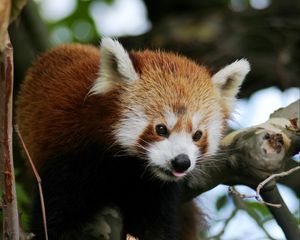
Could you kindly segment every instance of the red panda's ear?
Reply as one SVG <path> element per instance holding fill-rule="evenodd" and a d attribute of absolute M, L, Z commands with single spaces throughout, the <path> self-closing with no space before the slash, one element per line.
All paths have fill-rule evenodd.
<path fill-rule="evenodd" d="M 115 84 L 119 82 L 130 83 L 136 81 L 139 77 L 127 52 L 119 42 L 110 38 L 103 38 L 101 42 L 100 55 L 100 65 L 99 76 L 90 90 L 90 94 L 103 94 L 111 90 Z"/>
<path fill-rule="evenodd" d="M 231 109 L 232 105 L 233 104 L 240 87 L 243 82 L 245 77 L 250 70 L 250 66 L 249 62 L 245 59 L 241 59 L 241 60 L 236 61 L 226 66 L 220 70 L 212 76 L 212 81 L 215 86 L 219 92 L 223 102 L 224 102 L 228 109 L 229 110 Z"/>

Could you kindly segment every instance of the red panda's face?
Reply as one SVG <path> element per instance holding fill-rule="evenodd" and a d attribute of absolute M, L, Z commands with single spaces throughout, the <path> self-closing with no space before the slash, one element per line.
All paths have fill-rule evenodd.
<path fill-rule="evenodd" d="M 99 77 L 90 90 L 90 94 L 104 94 L 116 88 L 121 88 L 119 102 L 121 110 L 113 127 L 113 137 L 116 141 L 127 153 L 145 159 L 148 165 L 144 168 L 151 170 L 154 175 L 165 181 L 175 181 L 184 177 L 200 166 L 199 161 L 213 154 L 217 151 L 227 116 L 230 111 L 242 81 L 250 69 L 249 63 L 245 60 L 237 61 L 225 67 L 212 76 L 207 69 L 183 57 L 173 54 L 147 51 L 141 52 L 133 52 L 129 55 L 118 42 L 110 39 L 105 39 L 102 41 Z"/>
<path fill-rule="evenodd" d="M 151 122 L 139 136 L 135 146 L 137 153 L 142 155 L 148 160 L 149 166 L 153 173 L 164 180 L 176 180 L 181 178 L 193 171 L 199 161 L 204 157 L 214 153 L 217 149 L 222 129 L 222 119 L 218 119 L 219 123 L 213 131 L 212 127 L 216 122 L 212 123 L 212 126 L 207 124 L 204 119 L 201 119 L 201 112 L 189 113 L 187 109 L 185 112 L 173 112 L 169 109 L 163 112 L 162 116 L 154 119 Z M 210 136 L 216 135 L 217 137 L 214 141 Z"/>
<path fill-rule="evenodd" d="M 115 131 L 115 138 L 120 145 L 129 153 L 140 157 L 146 160 L 148 169 L 159 178 L 166 181 L 172 181 L 180 179 L 189 174 L 194 170 L 200 160 L 207 156 L 214 154 L 218 148 L 224 124 L 225 117 L 225 113 L 223 109 L 211 82 L 211 76 L 205 69 L 197 66 L 194 74 L 162 72 L 161 69 L 154 68 L 144 73 L 140 73 L 140 79 L 132 85 L 127 85 L 122 96 L 122 109 L 120 121 L 116 124 Z"/>

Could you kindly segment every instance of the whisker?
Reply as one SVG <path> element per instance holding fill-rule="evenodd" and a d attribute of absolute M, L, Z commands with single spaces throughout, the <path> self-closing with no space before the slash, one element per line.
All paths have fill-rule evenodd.
<path fill-rule="evenodd" d="M 154 145 L 153 144 L 141 138 L 139 140 L 145 143 L 146 145 L 150 146 Z"/>
<path fill-rule="evenodd" d="M 136 146 L 146 151 L 147 152 L 149 152 L 149 149 L 148 149 L 142 145 L 138 143 L 136 143 Z"/>
<path fill-rule="evenodd" d="M 149 167 L 150 167 L 150 163 L 146 163 L 148 164 L 145 164 L 144 170 L 142 174 L 141 175 L 142 179 L 146 173 L 147 172 Z M 149 170 L 149 172 L 150 172 L 150 171 Z"/>
<path fill-rule="evenodd" d="M 209 176 L 209 173 L 204 170 L 206 169 L 200 168 L 196 168 L 196 169 L 198 172 L 195 172 L 199 174 L 200 171 L 200 174 L 202 174 L 206 176 Z"/>

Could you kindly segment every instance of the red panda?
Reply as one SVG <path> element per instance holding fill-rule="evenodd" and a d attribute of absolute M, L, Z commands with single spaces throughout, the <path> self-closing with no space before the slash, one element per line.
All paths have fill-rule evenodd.
<path fill-rule="evenodd" d="M 193 173 L 200 167 L 199 160 L 216 153 L 225 126 L 225 122 L 231 110 L 240 86 L 250 69 L 248 61 L 243 59 L 230 64 L 213 75 L 204 67 L 182 56 L 176 54 L 159 51 L 132 51 L 128 53 L 117 40 L 103 38 L 100 50 L 94 47 L 75 44 L 59 46 L 41 56 L 29 70 L 19 93 L 17 103 L 16 120 L 34 162 L 39 167 L 43 186 L 49 239 L 98 239 L 102 233 L 97 228 L 97 214 L 107 207 L 118 209 L 123 221 L 122 235 L 117 239 L 125 239 L 126 232 L 142 240 L 162 240 L 197 239 L 197 234 L 191 227 L 197 225 L 194 208 L 188 204 L 189 214 L 183 213 L 181 195 L 183 182 L 192 180 Z M 37 239 L 44 239 L 40 203 L 37 199 L 33 208 L 31 228 Z M 191 233 L 189 238 L 186 233 Z"/>

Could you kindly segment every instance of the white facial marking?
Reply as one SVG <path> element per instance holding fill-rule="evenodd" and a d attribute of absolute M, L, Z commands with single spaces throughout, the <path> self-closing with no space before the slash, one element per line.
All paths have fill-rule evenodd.
<path fill-rule="evenodd" d="M 201 116 L 200 112 L 196 112 L 193 116 L 192 119 L 192 123 L 193 131 L 194 133 L 197 129 L 198 130 L 200 123 L 202 119 L 202 114 Z"/>
<path fill-rule="evenodd" d="M 153 165 L 159 166 L 163 168 L 169 169 L 170 161 L 180 154 L 184 154 L 188 155 L 191 162 L 191 166 L 189 167 L 188 171 L 192 170 L 195 167 L 196 161 L 200 154 L 198 147 L 193 143 L 192 138 L 190 134 L 183 132 L 178 133 L 173 133 L 167 138 L 162 141 L 151 144 L 148 150 L 148 157 Z"/>
<path fill-rule="evenodd" d="M 178 119 L 176 115 L 171 111 L 170 110 L 166 110 L 164 116 L 167 123 L 167 125 L 168 129 L 172 129 L 175 125 Z"/>
<path fill-rule="evenodd" d="M 148 125 L 148 121 L 146 115 L 141 111 L 135 110 L 131 110 L 124 113 L 123 117 L 118 125 L 116 126 L 115 131 L 115 135 L 118 143 L 123 147 L 131 152 L 135 152 L 135 147 L 137 140 L 139 137 L 141 135 Z"/>
<path fill-rule="evenodd" d="M 215 154 L 218 149 L 219 145 L 222 135 L 222 123 L 223 125 L 221 113 L 219 111 L 215 111 L 212 115 L 208 123 L 207 129 L 208 133 L 208 149 L 207 153 L 210 154 Z"/>

